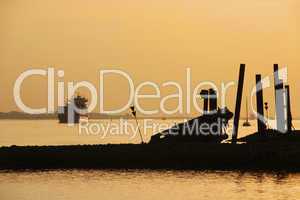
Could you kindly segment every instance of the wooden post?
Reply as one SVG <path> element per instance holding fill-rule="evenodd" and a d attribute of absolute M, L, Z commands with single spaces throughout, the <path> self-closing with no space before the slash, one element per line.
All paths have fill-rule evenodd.
<path fill-rule="evenodd" d="M 235 114 L 234 117 L 234 123 L 232 137 L 232 143 L 235 144 L 237 140 L 238 135 L 239 121 L 240 117 L 240 113 L 242 98 L 243 90 L 244 80 L 245 68 L 245 64 L 240 64 L 239 78 L 237 91 L 236 98 Z"/>
<path fill-rule="evenodd" d="M 209 94 L 208 90 L 201 90 L 200 94 L 204 100 L 203 107 L 203 112 L 204 114 L 208 114 L 208 99 L 209 101 L 208 96 L 208 92 Z"/>
<path fill-rule="evenodd" d="M 291 133 L 292 129 L 292 118 L 291 109 L 290 94 L 290 90 L 289 85 L 286 85 L 285 87 L 286 97 L 287 111 L 286 109 L 287 113 L 287 127 L 288 133 Z"/>
<path fill-rule="evenodd" d="M 215 90 L 211 88 L 210 90 L 209 88 L 209 108 L 211 114 L 212 112 L 212 114 L 216 112 L 217 112 L 217 95 Z"/>
<path fill-rule="evenodd" d="M 258 133 L 262 135 L 265 134 L 266 127 L 264 115 L 264 108 L 263 93 L 263 89 L 261 80 L 261 76 L 262 75 L 258 74 L 256 76 L 256 95 L 257 113 L 257 121 Z"/>
<path fill-rule="evenodd" d="M 276 114 L 277 129 L 278 131 L 283 133 L 286 132 L 286 128 L 284 105 L 284 89 L 283 82 L 279 77 L 279 71 L 278 64 L 274 64 L 274 78 L 275 96 Z"/>

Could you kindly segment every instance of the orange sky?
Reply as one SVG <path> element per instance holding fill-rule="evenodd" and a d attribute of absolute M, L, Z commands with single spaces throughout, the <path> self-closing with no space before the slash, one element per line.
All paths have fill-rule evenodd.
<path fill-rule="evenodd" d="M 254 83 L 255 73 L 260 73 L 271 76 L 273 63 L 278 63 L 282 66 L 287 64 L 289 71 L 289 82 L 291 86 L 293 110 L 294 115 L 300 116 L 300 106 L 296 105 L 300 92 L 299 73 L 300 59 L 298 55 L 300 48 L 300 16 L 299 12 L 300 4 L 297 0 L 180 0 L 167 0 L 163 1 L 155 0 L 63 0 L 1 0 L 0 5 L 0 107 L 0 111 L 18 110 L 12 96 L 14 82 L 21 72 L 29 68 L 44 68 L 49 66 L 65 70 L 65 82 L 72 80 L 76 81 L 85 80 L 98 84 L 98 70 L 106 68 L 116 68 L 125 70 L 133 77 L 135 84 L 145 81 L 152 81 L 160 83 L 170 80 L 175 80 L 185 86 L 185 69 L 188 65 L 192 71 L 192 79 L 193 85 L 202 80 L 210 80 L 218 82 L 236 80 L 237 76 L 239 63 L 247 63 L 245 93 Z M 46 105 L 47 92 L 45 90 L 46 82 L 44 78 L 32 78 L 24 83 L 22 96 L 26 104 L 38 107 Z M 127 97 L 126 88 L 123 80 L 115 79 L 108 84 L 105 105 L 111 108 L 123 104 Z M 234 89 L 228 96 L 228 106 L 234 111 Z M 272 103 L 273 87 L 266 91 L 265 100 Z M 150 107 L 156 107 L 158 102 L 143 102 Z M 167 94 L 173 90 L 164 89 L 163 93 Z"/>

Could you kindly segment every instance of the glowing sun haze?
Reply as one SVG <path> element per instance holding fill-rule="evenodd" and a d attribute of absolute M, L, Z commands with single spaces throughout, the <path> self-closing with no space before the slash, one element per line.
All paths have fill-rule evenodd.
<path fill-rule="evenodd" d="M 169 80 L 175 80 L 185 86 L 185 67 L 190 67 L 192 71 L 192 85 L 202 80 L 210 80 L 218 82 L 236 80 L 240 63 L 246 63 L 246 83 L 245 88 L 246 96 L 254 83 L 256 73 L 260 73 L 264 76 L 271 75 L 274 63 L 288 66 L 292 97 L 293 115 L 300 115 L 300 108 L 297 104 L 300 92 L 299 73 L 300 59 L 299 55 L 300 49 L 300 12 L 300 4 L 298 0 L 180 0 L 77 0 L 1 0 L 0 5 L 0 86 L 0 111 L 17 110 L 13 97 L 13 84 L 17 77 L 25 70 L 29 68 L 45 68 L 51 66 L 65 71 L 65 81 L 74 81 L 87 80 L 98 86 L 98 70 L 104 68 L 108 69 L 112 68 L 123 69 L 131 75 L 136 84 L 145 81 L 153 81 L 159 83 Z M 38 107 L 47 105 L 46 78 L 37 77 L 28 79 L 24 84 L 22 96 L 26 104 Z M 115 78 L 107 82 L 105 106 L 112 107 L 123 104 L 128 96 L 125 81 Z M 233 111 L 235 93 L 233 88 L 228 97 L 228 105 Z M 265 100 L 273 104 L 273 87 L 265 93 Z M 154 108 L 158 102 L 144 102 L 148 106 Z M 166 88 L 163 92 L 167 94 L 174 90 Z"/>

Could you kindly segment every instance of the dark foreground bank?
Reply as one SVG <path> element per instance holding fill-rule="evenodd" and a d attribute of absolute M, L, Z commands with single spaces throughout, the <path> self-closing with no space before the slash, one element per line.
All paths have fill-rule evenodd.
<path fill-rule="evenodd" d="M 36 146 L 20 147 L 16 146 L 0 148 L 0 169 L 76 169 L 101 169 L 105 168 L 126 169 L 137 168 L 150 169 L 221 169 L 219 170 L 234 169 L 241 170 L 245 169 L 258 170 L 277 170 L 300 171 L 300 145 L 297 141 L 293 143 L 269 143 L 247 144 L 218 144 L 194 143 L 172 144 L 143 144 L 139 145 L 131 144 L 109 145 L 87 145 L 65 146 Z"/>

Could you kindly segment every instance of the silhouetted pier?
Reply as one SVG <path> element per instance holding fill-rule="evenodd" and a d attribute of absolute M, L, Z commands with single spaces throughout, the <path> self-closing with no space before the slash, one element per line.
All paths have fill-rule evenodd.
<path fill-rule="evenodd" d="M 293 142 L 284 143 L 279 142 L 248 144 L 238 144 L 234 145 L 230 144 L 202 143 L 190 143 L 156 144 L 131 144 L 109 145 L 88 145 L 66 146 L 49 146 L 39 147 L 35 146 L 29 147 L 6 147 L 0 148 L 0 169 L 12 169 L 16 170 L 29 169 L 191 169 L 200 170 L 204 169 L 233 170 L 273 170 L 300 171 L 300 141 L 298 136 Z"/>
<path fill-rule="evenodd" d="M 180 124 L 177 137 L 170 134 L 159 133 L 153 136 L 149 144 L 92 145 L 58 146 L 46 146 L 40 147 L 36 146 L 22 147 L 13 146 L 0 148 L 0 169 L 62 169 L 81 168 L 88 169 L 119 168 L 170 169 L 207 169 L 270 170 L 300 171 L 300 131 L 293 130 L 292 119 L 292 111 L 290 97 L 290 85 L 284 85 L 283 80 L 279 79 L 278 65 L 274 64 L 275 94 L 275 101 L 277 121 L 277 129 L 270 129 L 266 126 L 266 122 L 264 114 L 263 85 L 261 75 L 257 74 L 255 78 L 256 84 L 256 97 L 258 120 L 257 118 L 258 131 L 243 138 L 238 138 L 238 134 L 245 70 L 245 64 L 241 64 L 240 67 L 233 126 L 233 133 L 231 143 L 225 142 L 227 136 L 223 129 L 216 135 L 199 136 L 194 133 L 188 136 L 182 135 L 182 131 L 189 127 L 194 121 L 211 124 L 221 119 L 223 125 L 228 123 L 228 120 L 232 118 L 232 114 L 226 107 L 221 109 L 217 106 L 217 97 L 216 93 L 213 89 L 203 90 L 200 93 L 204 101 L 204 114 L 185 123 Z M 160 139 L 162 135 L 166 139 Z"/>

